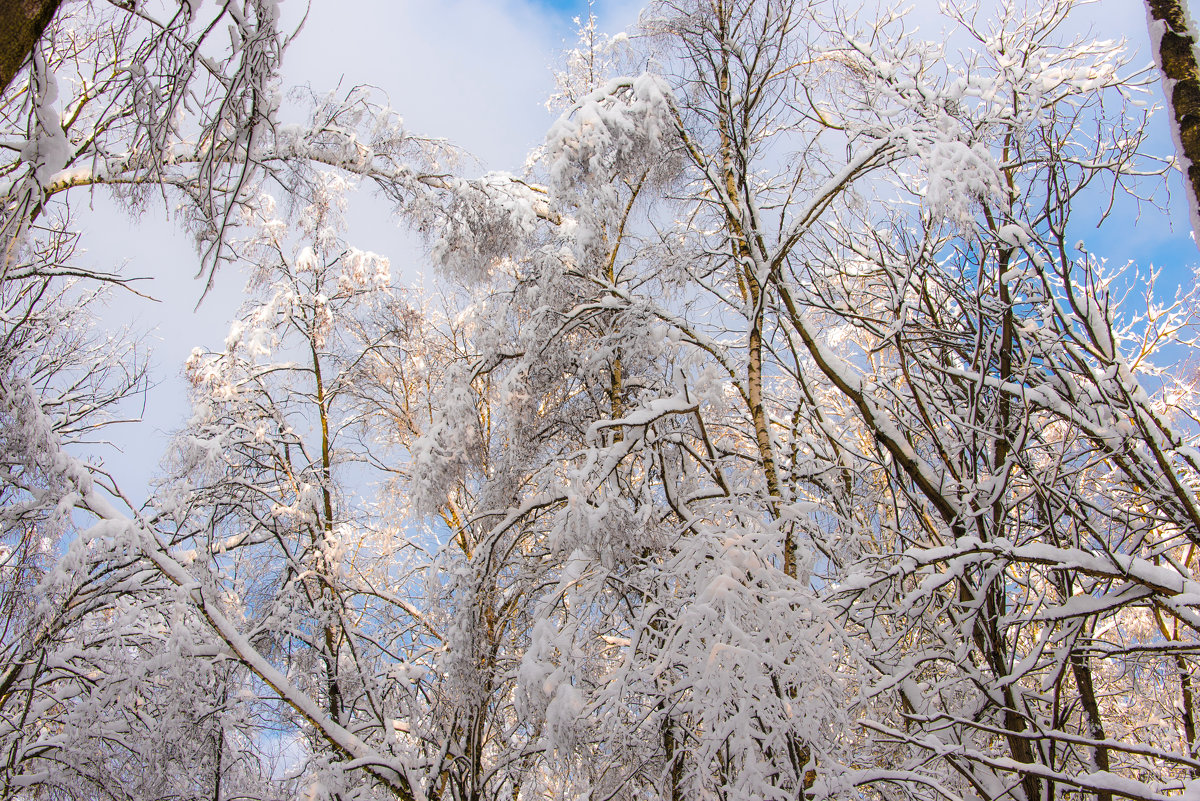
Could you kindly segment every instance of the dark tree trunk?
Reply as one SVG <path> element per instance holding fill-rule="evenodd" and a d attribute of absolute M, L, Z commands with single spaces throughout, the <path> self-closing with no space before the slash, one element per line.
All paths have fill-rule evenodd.
<path fill-rule="evenodd" d="M 1151 40 L 1155 42 L 1155 26 L 1164 26 L 1161 37 L 1157 37 L 1157 50 L 1155 55 L 1164 77 L 1164 88 L 1172 115 L 1172 122 L 1181 157 L 1184 161 L 1193 226 L 1200 225 L 1200 76 L 1194 51 L 1195 37 L 1188 27 L 1188 20 L 1182 0 L 1145 0 L 1151 19 Z M 1200 229 L 1196 240 L 1200 244 Z"/>
<path fill-rule="evenodd" d="M 60 4 L 62 0 L 0 0 L 0 93 L 7 89 L 12 80 L 33 49 Z"/>

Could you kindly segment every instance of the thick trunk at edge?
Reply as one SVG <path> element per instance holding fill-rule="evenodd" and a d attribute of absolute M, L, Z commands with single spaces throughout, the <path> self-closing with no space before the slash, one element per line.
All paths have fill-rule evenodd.
<path fill-rule="evenodd" d="M 0 92 L 6 90 L 20 68 L 29 56 L 60 4 L 61 0 L 0 0 Z"/>
<path fill-rule="evenodd" d="M 1155 56 L 1164 77 L 1164 88 L 1171 112 L 1172 124 L 1185 170 L 1194 226 L 1200 215 L 1200 178 L 1200 75 L 1194 50 L 1195 36 L 1188 26 L 1188 17 L 1182 0 L 1146 0 L 1151 26 L 1151 42 L 1158 41 Z M 1164 26 L 1161 37 L 1155 37 L 1155 22 Z"/>

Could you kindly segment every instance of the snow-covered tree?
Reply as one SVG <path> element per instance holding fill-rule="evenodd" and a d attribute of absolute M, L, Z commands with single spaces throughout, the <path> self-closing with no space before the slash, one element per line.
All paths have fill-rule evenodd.
<path fill-rule="evenodd" d="M 1144 152 L 1144 115 L 1128 101 L 1150 78 L 1129 70 L 1111 44 L 1064 36 L 1070 2 L 987 20 L 969 8 L 947 14 L 979 48 L 958 65 L 937 45 L 906 35 L 900 15 L 873 21 L 824 17 L 817 8 L 786 2 L 659 3 L 644 20 L 672 77 L 599 80 L 552 131 L 540 163 L 558 225 L 492 251 L 488 301 L 477 308 L 489 331 L 469 376 L 504 382 L 500 407 L 487 403 L 508 458 L 480 487 L 521 487 L 491 538 L 535 519 L 530 545 L 504 553 L 540 557 L 545 581 L 521 675 L 528 713 L 545 722 L 544 741 L 592 787 L 753 798 L 846 793 L 856 786 L 892 793 L 1043 799 L 1073 793 L 1150 798 L 1191 776 L 1194 727 L 1186 639 L 1194 483 L 1187 419 L 1173 425 L 1164 404 L 1187 410 L 1186 384 L 1157 393 L 1153 357 L 1165 343 L 1183 344 L 1187 300 L 1138 315 L 1116 297 L 1119 280 L 1075 240 L 1083 223 L 1074 207 L 1165 170 Z M 1175 735 L 1135 726 L 1111 698 L 1131 695 L 1146 672 L 1178 686 L 1145 712 L 1176 721 Z M 447 401 L 443 426 L 475 425 Z"/>
<path fill-rule="evenodd" d="M 389 111 L 372 103 L 365 91 L 311 99 L 309 116 L 301 125 L 280 125 L 279 60 L 287 42 L 275 3 L 79 3 L 68 4 L 43 37 L 25 70 L 0 98 L 0 127 L 6 129 L 0 228 L 4 259 L 0 274 L 0 417 L 3 422 L 3 580 L 5 671 L 0 699 L 6 723 L 5 793 L 50 792 L 84 784 L 98 794 L 137 791 L 133 779 L 177 744 L 161 775 L 191 776 L 187 782 L 144 793 L 235 793 L 236 775 L 271 776 L 275 769 L 258 760 L 265 748 L 238 727 L 257 713 L 236 712 L 261 676 L 228 666 L 228 644 L 214 646 L 212 614 L 180 597 L 181 606 L 169 605 L 176 584 L 194 581 L 162 548 L 185 545 L 164 512 L 124 515 L 119 481 L 83 459 L 77 445 L 94 441 L 119 412 L 119 402 L 145 387 L 145 357 L 135 339 L 92 322 L 104 284 L 123 292 L 124 278 L 92 268 L 76 256 L 71 206 L 109 191 L 136 214 L 158 196 L 176 208 L 198 243 L 202 273 L 211 281 L 219 263 L 243 256 L 260 256 L 263 242 L 251 239 L 265 186 L 287 195 L 286 208 L 304 209 L 325 197 L 328 169 L 373 182 L 390 203 L 411 204 L 417 216 L 437 210 L 427 194 L 458 185 L 443 163 L 451 150 L 408 134 Z M 162 697 L 160 688 L 198 683 L 212 691 L 188 719 L 168 710 L 188 705 L 184 695 Z M 173 638 L 176 626 L 197 623 L 206 636 L 198 663 Z M 133 725 L 104 701 L 116 695 L 128 700 L 140 723 Z M 185 748 L 190 739 L 205 744 L 198 752 Z M 136 653 L 134 674 L 121 665 Z M 97 709 L 117 716 L 88 720 Z M 198 721 L 189 734 L 184 719 Z"/>
<path fill-rule="evenodd" d="M 650 5 L 633 36 L 604 37 L 589 17 L 550 102 L 563 112 L 522 175 L 458 176 L 450 147 L 410 135 L 364 91 L 314 99 L 304 125 L 277 125 L 274 59 L 282 47 L 271 5 L 186 6 L 158 31 L 136 7 L 112 53 L 147 43 L 108 91 L 130 112 L 79 137 L 94 100 L 54 101 L 50 66 L 73 59 L 62 21 L 31 68 L 33 91 L 13 98 L 29 131 L 13 161 L 8 210 L 14 257 L 5 275 L 2 598 L 11 620 L 0 681 L 5 794 L 70 792 L 138 797 L 661 798 L 1163 799 L 1200 774 L 1194 699 L 1200 511 L 1195 391 L 1183 371 L 1160 368 L 1190 346 L 1191 296 L 1161 300 L 1152 275 L 1110 269 L 1086 231 L 1128 224 L 1104 210 L 1120 194 L 1153 194 L 1169 163 L 1150 154 L 1140 96 L 1154 82 L 1112 43 L 1069 34 L 1078 4 L 942 9 L 965 48 L 919 39 L 902 13 L 856 14 L 794 0 L 663 0 Z M 197 352 L 187 366 L 195 403 L 150 506 L 132 515 L 115 508 L 116 483 L 71 455 L 71 445 L 143 377 L 86 330 L 86 305 L 62 285 L 71 237 L 48 217 L 70 187 L 104 183 L 167 192 L 185 203 L 209 273 L 224 259 L 251 268 L 251 297 L 221 350 Z M 429 238 L 437 288 L 398 290 L 382 257 L 349 248 L 341 232 L 342 197 L 352 181 L 373 185 Z M 151 68 L 187 35 L 204 76 L 183 90 Z M 196 25 L 199 12 L 240 20 L 226 52 Z M 177 123 L 150 125 L 141 108 L 175 108 Z M 134 781 L 149 758 L 165 755 L 164 772 Z"/>

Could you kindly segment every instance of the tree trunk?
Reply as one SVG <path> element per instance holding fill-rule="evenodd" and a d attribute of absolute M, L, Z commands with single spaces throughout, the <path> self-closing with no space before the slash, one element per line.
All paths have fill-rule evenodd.
<path fill-rule="evenodd" d="M 0 93 L 6 90 L 20 68 L 30 54 L 60 4 L 62 0 L 0 0 Z"/>
<path fill-rule="evenodd" d="M 1146 0 L 1150 21 L 1151 44 L 1156 44 L 1155 57 L 1163 74 L 1164 89 L 1171 112 L 1173 131 L 1186 178 L 1193 229 L 1200 228 L 1200 77 L 1194 49 L 1195 37 L 1188 27 L 1188 18 L 1182 0 Z M 1196 230 L 1197 242 L 1200 243 L 1200 230 Z"/>

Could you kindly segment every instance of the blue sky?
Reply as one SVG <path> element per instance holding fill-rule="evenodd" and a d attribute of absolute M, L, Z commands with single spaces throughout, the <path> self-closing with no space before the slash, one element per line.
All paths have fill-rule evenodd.
<path fill-rule="evenodd" d="M 575 15 L 582 15 L 587 13 L 588 3 L 584 0 L 539 0 L 539 4 L 549 9 L 561 13 L 569 17 Z M 603 5 L 601 2 L 596 5 L 599 6 Z"/>

